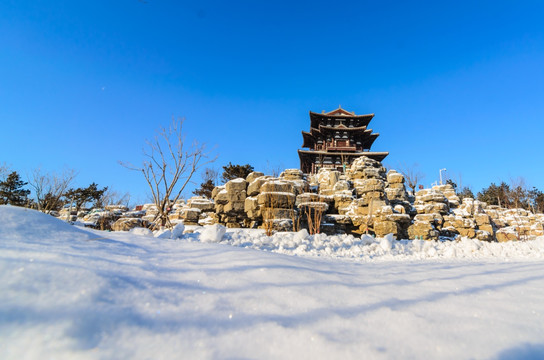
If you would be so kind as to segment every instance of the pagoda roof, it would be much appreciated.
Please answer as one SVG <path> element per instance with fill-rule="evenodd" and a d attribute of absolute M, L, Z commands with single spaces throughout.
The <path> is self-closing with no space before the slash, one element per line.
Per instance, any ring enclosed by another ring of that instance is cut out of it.
<path fill-rule="evenodd" d="M 339 108 L 329 112 L 317 113 L 310 111 L 310 116 L 330 118 L 342 117 L 357 118 L 368 118 L 372 119 L 374 116 L 374 114 L 371 114 L 357 115 L 353 112 L 350 112 L 344 109 L 342 109 L 339 105 Z"/>
<path fill-rule="evenodd" d="M 303 131 L 302 130 L 303 139 L 303 143 L 302 147 L 305 148 L 305 147 L 309 148 L 313 145 L 315 141 L 315 137 L 310 133 Z"/>
<path fill-rule="evenodd" d="M 336 131 L 340 130 L 345 131 L 364 131 L 366 130 L 366 126 L 354 127 L 348 127 L 342 124 L 343 125 L 335 126 L 319 125 L 319 131 L 323 130 Z"/>
<path fill-rule="evenodd" d="M 328 156 L 335 155 L 353 157 L 366 156 L 381 162 L 386 157 L 389 155 L 389 152 L 373 152 L 369 151 L 349 152 L 338 152 L 340 151 L 334 152 L 325 151 L 303 150 L 298 150 L 299 157 L 303 158 L 312 157 L 320 155 Z"/>

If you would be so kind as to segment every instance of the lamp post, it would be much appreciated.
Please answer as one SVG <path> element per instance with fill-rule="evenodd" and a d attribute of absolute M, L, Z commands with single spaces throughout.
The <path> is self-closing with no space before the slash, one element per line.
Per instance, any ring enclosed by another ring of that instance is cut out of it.
<path fill-rule="evenodd" d="M 442 175 L 442 171 L 446 171 L 448 169 L 444 168 L 439 170 L 440 178 L 440 185 L 443 185 Z"/>

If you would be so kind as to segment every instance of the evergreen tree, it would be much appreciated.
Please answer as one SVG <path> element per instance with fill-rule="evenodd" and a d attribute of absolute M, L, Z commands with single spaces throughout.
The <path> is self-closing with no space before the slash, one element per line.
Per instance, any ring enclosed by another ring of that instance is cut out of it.
<path fill-rule="evenodd" d="M 464 198 L 473 198 L 474 200 L 475 196 L 473 192 L 472 192 L 470 188 L 466 187 L 464 187 L 461 191 L 457 193 L 458 197 L 462 200 Z"/>
<path fill-rule="evenodd" d="M 215 188 L 218 175 L 218 171 L 213 168 L 206 168 L 202 175 L 203 183 L 201 183 L 200 188 L 193 191 L 193 194 L 211 199 L 213 189 Z"/>
<path fill-rule="evenodd" d="M 59 211 L 62 207 L 63 204 L 60 198 L 50 192 L 45 194 L 43 199 L 42 202 L 42 207 L 43 209 L 47 209 L 47 211 Z"/>
<path fill-rule="evenodd" d="M 207 198 L 210 199 L 212 195 L 212 192 L 215 187 L 215 185 L 211 179 L 209 179 L 202 183 L 200 188 L 193 191 L 193 195 L 194 194 L 198 196 L 202 196 Z"/>
<path fill-rule="evenodd" d="M 533 189 L 528 192 L 528 196 L 530 205 L 533 209 L 530 209 L 536 213 L 543 213 L 544 211 L 544 193 L 535 187 L 533 187 Z"/>
<path fill-rule="evenodd" d="M 500 205 L 501 207 L 508 208 L 511 206 L 511 194 L 510 186 L 504 182 L 497 186 L 494 182 L 488 187 L 479 192 L 477 196 L 478 200 L 486 202 L 489 205 Z"/>
<path fill-rule="evenodd" d="M 0 204 L 8 204 L 18 206 L 23 206 L 29 202 L 27 198 L 31 191 L 23 188 L 28 183 L 21 180 L 20 176 L 17 172 L 13 171 L 8 176 L 5 180 L 0 182 Z"/>
<path fill-rule="evenodd" d="M 108 188 L 106 187 L 100 190 L 97 184 L 93 182 L 86 188 L 69 189 L 66 193 L 65 197 L 68 203 L 69 202 L 75 203 L 76 211 L 80 210 L 82 206 L 89 202 L 93 202 L 93 206 L 100 205 L 102 197 Z"/>
<path fill-rule="evenodd" d="M 230 162 L 227 166 L 223 166 L 222 180 L 224 184 L 225 183 L 233 179 L 240 178 L 246 178 L 250 173 L 254 171 L 254 167 L 248 164 L 244 165 L 235 165 Z"/>

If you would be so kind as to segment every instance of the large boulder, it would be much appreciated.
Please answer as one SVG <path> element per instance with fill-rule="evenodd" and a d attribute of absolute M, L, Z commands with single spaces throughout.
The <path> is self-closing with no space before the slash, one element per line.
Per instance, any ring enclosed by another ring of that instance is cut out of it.
<path fill-rule="evenodd" d="M 121 218 L 116 221 L 116 222 L 112 224 L 111 229 L 114 231 L 129 231 L 134 228 L 147 228 L 152 224 L 148 221 L 140 218 Z"/>

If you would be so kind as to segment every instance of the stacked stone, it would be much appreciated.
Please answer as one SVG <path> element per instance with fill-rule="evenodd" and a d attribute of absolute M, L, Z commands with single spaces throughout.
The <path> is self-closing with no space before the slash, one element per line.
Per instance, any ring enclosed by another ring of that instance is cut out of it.
<path fill-rule="evenodd" d="M 485 212 L 486 204 L 468 197 L 463 199 L 462 203 L 458 208 L 453 210 L 453 214 L 449 216 L 445 217 L 444 229 L 450 232 L 450 236 L 460 235 L 472 238 L 476 238 L 483 241 L 490 241 L 494 239 L 495 227 L 491 217 Z"/>
<path fill-rule="evenodd" d="M 363 156 L 354 160 L 350 168 L 347 169 L 346 174 L 348 179 L 352 181 L 357 197 L 361 197 L 367 199 L 369 203 L 371 198 L 377 207 L 378 208 L 387 204 L 384 191 L 386 179 L 386 169 L 377 161 Z"/>
<path fill-rule="evenodd" d="M 436 191 L 441 193 L 447 198 L 449 206 L 452 209 L 457 208 L 461 203 L 461 201 L 457 195 L 455 191 L 455 190 L 451 184 L 447 184 L 443 185 L 437 185 L 432 187 L 432 190 Z"/>
<path fill-rule="evenodd" d="M 544 214 L 533 214 L 528 218 L 530 218 L 531 228 L 531 235 L 534 236 L 544 236 Z"/>
<path fill-rule="evenodd" d="M 296 196 L 296 206 L 300 214 L 301 224 L 302 227 L 309 227 L 310 220 L 315 221 L 315 214 L 320 212 L 322 221 L 321 223 L 320 231 L 328 234 L 333 234 L 337 229 L 338 221 L 333 217 L 326 217 L 326 213 L 330 206 L 331 196 L 323 195 L 316 193 L 305 192 Z M 308 219 L 309 215 L 313 219 Z"/>
<path fill-rule="evenodd" d="M 486 214 L 490 215 L 491 220 L 496 226 L 497 228 L 501 228 L 506 226 L 502 218 L 502 213 L 504 209 L 496 205 L 487 205 L 485 209 Z"/>
<path fill-rule="evenodd" d="M 254 172 L 249 174 L 246 180 L 249 184 L 247 190 L 247 196 L 245 200 L 244 209 L 245 212 L 250 221 L 250 227 L 257 227 L 262 221 L 262 216 L 257 197 L 259 195 L 262 184 L 269 180 L 274 179 L 273 177 L 269 176 L 264 176 L 264 174 L 260 172 Z"/>
<path fill-rule="evenodd" d="M 544 214 L 533 214 L 529 211 L 521 209 L 505 209 L 495 205 L 488 205 L 485 210 L 489 216 L 494 227 L 496 229 L 495 236 L 499 242 L 531 238 L 538 236 L 544 235 Z"/>
<path fill-rule="evenodd" d="M 390 220 L 376 216 L 382 212 L 382 208 L 389 207 L 390 209 L 383 210 L 383 214 L 396 213 L 390 206 L 385 194 L 386 178 L 385 168 L 377 161 L 363 156 L 354 160 L 351 166 L 346 172 L 347 179 L 351 181 L 355 189 L 355 194 L 357 198 L 353 200 L 346 213 L 350 217 L 354 227 L 357 227 L 359 233 L 372 232 L 377 228 L 380 233 L 387 229 L 391 229 L 393 233 L 398 234 L 397 224 L 389 224 Z M 385 222 L 382 224 L 377 224 L 381 222 Z"/>
<path fill-rule="evenodd" d="M 120 216 L 129 211 L 129 209 L 127 206 L 123 205 L 107 205 L 103 208 L 107 211 L 110 211 Z"/>
<path fill-rule="evenodd" d="M 189 225 L 199 225 L 203 223 L 208 224 L 213 223 L 213 219 L 210 214 L 215 211 L 215 205 L 213 201 L 204 197 L 198 196 L 194 196 L 188 200 L 186 205 L 179 209 L 178 212 L 179 219 L 183 220 L 184 224 Z"/>
<path fill-rule="evenodd" d="M 269 222 L 272 221 L 274 229 L 281 231 L 293 231 L 293 221 L 296 221 L 297 212 L 295 210 L 296 197 L 297 193 L 295 183 L 291 181 L 277 180 L 268 180 L 262 184 L 257 200 L 263 221 Z"/>
<path fill-rule="evenodd" d="M 138 218 L 123 217 L 123 218 L 118 219 L 115 223 L 112 224 L 111 229 L 114 231 L 128 231 L 134 228 L 139 227 L 149 228 L 152 225 L 149 221 Z"/>
<path fill-rule="evenodd" d="M 247 195 L 247 181 L 242 178 L 239 178 L 228 181 L 225 185 L 214 188 L 212 192 L 212 198 L 215 204 L 215 212 L 219 223 L 224 224 L 229 228 L 237 228 L 247 226 L 248 219 L 244 210 L 245 202 Z"/>
<path fill-rule="evenodd" d="M 376 236 L 384 236 L 390 233 L 394 235 L 396 239 L 404 239 L 408 238 L 408 229 L 411 223 L 411 218 L 409 214 L 397 211 L 391 206 L 383 206 L 375 215 L 373 226 L 373 229 Z M 400 209 L 404 210 L 404 207 L 398 205 Z"/>
<path fill-rule="evenodd" d="M 82 217 L 83 222 L 85 226 L 100 230 L 111 230 L 114 223 L 121 217 L 121 213 L 112 212 L 100 209 L 94 209 Z"/>
<path fill-rule="evenodd" d="M 339 180 L 340 176 L 340 172 L 338 171 L 323 168 L 318 171 L 317 176 L 317 184 L 319 187 L 319 194 L 327 196 L 331 196 L 335 194 L 334 187 Z"/>
<path fill-rule="evenodd" d="M 351 166 L 347 171 L 347 178 L 352 181 L 358 199 L 355 200 L 358 214 L 367 215 L 379 210 L 383 206 L 388 204 L 384 192 L 386 180 L 385 169 L 378 161 L 363 156 L 355 159 Z"/>
<path fill-rule="evenodd" d="M 334 208 L 335 212 L 341 215 L 346 215 L 350 208 L 351 204 L 355 198 L 353 189 L 350 182 L 346 180 L 340 180 L 333 186 L 333 192 Z"/>
<path fill-rule="evenodd" d="M 287 180 L 296 181 L 300 181 L 304 180 L 304 173 L 299 169 L 286 169 L 285 171 L 280 174 L 280 178 Z"/>
<path fill-rule="evenodd" d="M 408 234 L 410 239 L 414 239 L 435 240 L 439 238 L 440 233 L 444 220 L 443 216 L 449 214 L 449 207 L 447 198 L 440 192 L 432 189 L 424 189 L 416 192 L 414 206 L 417 214 L 414 217 L 412 225 L 408 228 Z"/>
<path fill-rule="evenodd" d="M 410 212 L 411 208 L 411 205 L 409 201 L 409 197 L 405 185 L 405 179 L 403 175 L 394 170 L 390 170 L 387 174 L 387 181 L 385 191 L 387 198 L 392 206 L 400 205 L 405 209 L 399 211 L 403 213 Z"/>
<path fill-rule="evenodd" d="M 328 210 L 330 214 L 336 214 L 345 215 L 349 209 L 354 198 L 354 191 L 351 182 L 346 179 L 347 178 L 335 170 L 320 169 L 316 177 L 318 188 L 318 193 L 321 195 L 319 200 L 328 203 Z"/>
<path fill-rule="evenodd" d="M 527 239 L 531 236 L 534 236 L 533 233 L 538 233 L 534 223 L 531 222 L 531 217 L 534 219 L 532 212 L 522 209 L 503 209 L 501 216 L 502 221 L 505 227 L 498 230 L 496 236 L 498 241 L 503 241 Z M 515 234 L 516 239 L 511 239 L 515 236 L 511 233 Z"/>
<path fill-rule="evenodd" d="M 269 176 L 265 176 L 261 173 L 256 172 L 249 175 L 246 180 L 250 183 L 247 189 L 247 195 L 244 206 L 244 210 L 250 222 L 248 226 L 253 227 L 262 226 L 264 222 L 273 224 L 274 230 L 285 231 L 293 231 L 293 221 L 297 221 L 296 200 L 296 196 L 304 192 L 308 186 L 301 171 L 297 169 L 287 169 L 277 178 Z"/>
<path fill-rule="evenodd" d="M 171 207 L 171 209 L 168 215 L 169 219 L 172 224 L 175 224 L 184 220 L 183 214 L 184 210 L 188 208 L 187 205 L 183 199 L 178 199 Z M 197 223 L 192 223 L 195 224 Z"/>
<path fill-rule="evenodd" d="M 395 171 L 391 171 L 388 178 L 384 167 L 377 161 L 365 157 L 361 157 L 355 160 L 347 172 L 347 178 L 352 181 L 358 198 L 354 200 L 346 213 L 350 216 L 354 226 L 359 228 L 360 233 L 371 231 L 380 236 L 392 233 L 398 238 L 407 238 L 407 229 L 410 222 L 410 215 L 406 213 L 406 208 L 411 209 L 404 184 L 404 177 Z M 389 192 L 394 201 L 390 204 L 387 194 Z"/>
<path fill-rule="evenodd" d="M 145 213 L 145 215 L 141 218 L 144 220 L 146 220 L 152 223 L 158 213 L 158 210 L 155 204 L 144 204 L 142 207 L 142 211 L 146 212 Z"/>
<path fill-rule="evenodd" d="M 59 218 L 63 220 L 72 222 L 77 220 L 77 211 L 74 209 L 76 208 L 63 207 L 59 212 Z"/>

